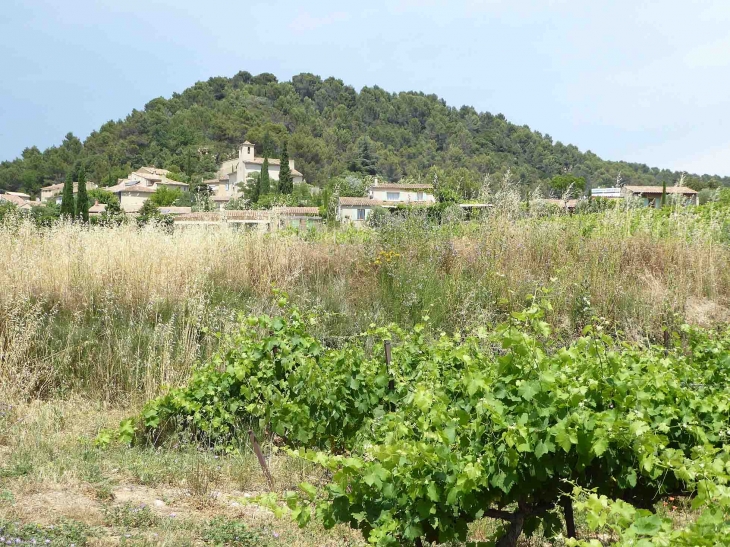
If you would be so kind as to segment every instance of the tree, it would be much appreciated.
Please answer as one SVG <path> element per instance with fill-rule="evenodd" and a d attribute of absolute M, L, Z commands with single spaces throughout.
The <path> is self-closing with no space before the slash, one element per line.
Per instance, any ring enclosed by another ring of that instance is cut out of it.
<path fill-rule="evenodd" d="M 374 146 L 372 141 L 367 135 L 358 140 L 356 155 L 350 166 L 350 170 L 354 172 L 358 172 L 369 175 L 373 175 L 377 174 L 377 170 L 376 166 L 378 158 L 374 150 Z"/>
<path fill-rule="evenodd" d="M 262 147 L 262 155 L 266 158 L 273 154 L 275 150 L 275 144 L 270 132 L 267 130 L 264 134 L 263 138 Z"/>
<path fill-rule="evenodd" d="M 90 205 L 86 187 L 86 177 L 84 169 L 82 167 L 79 171 L 78 179 L 78 187 L 76 203 L 76 215 L 83 223 L 88 223 L 89 219 L 89 209 Z"/>
<path fill-rule="evenodd" d="M 67 219 L 73 219 L 75 216 L 75 207 L 73 191 L 73 174 L 72 170 L 69 170 L 64 183 L 62 195 L 61 210 L 61 217 Z"/>
<path fill-rule="evenodd" d="M 261 174 L 257 172 L 253 172 L 248 175 L 246 183 L 242 185 L 242 190 L 246 199 L 250 202 L 254 204 L 258 202 L 261 195 L 260 188 Z"/>
<path fill-rule="evenodd" d="M 661 203 L 661 207 L 662 207 L 666 206 L 667 196 L 667 189 L 666 180 L 663 180 L 662 188 Z"/>
<path fill-rule="evenodd" d="M 119 198 L 114 194 L 101 188 L 96 188 L 88 191 L 89 203 L 96 202 L 107 205 L 106 210 L 107 213 L 117 213 L 121 212 Z"/>
<path fill-rule="evenodd" d="M 567 174 L 562 175 L 557 175 L 551 179 L 549 185 L 551 189 L 555 193 L 560 197 L 562 197 L 568 189 L 572 187 L 573 194 L 582 194 L 585 190 L 586 183 L 585 178 Z"/>
<path fill-rule="evenodd" d="M 259 183 L 259 195 L 265 195 L 271 193 L 271 188 L 269 172 L 269 163 L 268 158 L 265 154 L 261 170 L 260 178 Z"/>
<path fill-rule="evenodd" d="M 147 199 L 139 211 L 137 219 L 138 226 L 142 227 L 152 221 L 163 227 L 171 228 L 173 225 L 173 219 L 171 215 L 165 215 L 161 214 L 157 205 L 149 199 Z"/>
<path fill-rule="evenodd" d="M 279 191 L 283 194 L 291 194 L 293 189 L 293 179 L 289 163 L 289 158 L 287 148 L 287 143 L 285 142 L 283 146 L 280 163 L 279 184 Z"/>
<path fill-rule="evenodd" d="M 165 186 L 159 186 L 150 197 L 149 200 L 159 207 L 164 207 L 173 205 L 182 195 L 182 191 L 177 188 L 169 188 Z"/>

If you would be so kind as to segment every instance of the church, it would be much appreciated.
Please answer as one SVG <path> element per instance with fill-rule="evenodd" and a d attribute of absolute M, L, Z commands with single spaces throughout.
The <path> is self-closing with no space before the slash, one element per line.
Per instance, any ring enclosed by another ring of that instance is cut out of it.
<path fill-rule="evenodd" d="M 206 181 L 213 191 L 212 200 L 222 208 L 229 201 L 243 195 L 238 183 L 247 181 L 248 175 L 255 172 L 261 173 L 264 158 L 255 156 L 255 145 L 246 140 L 239 148 L 238 158 L 233 159 L 223 162 L 217 174 L 217 180 Z M 280 165 L 280 159 L 269 158 L 269 178 L 279 181 Z M 294 184 L 303 183 L 304 179 L 303 175 L 295 169 L 294 160 L 288 160 Z"/>

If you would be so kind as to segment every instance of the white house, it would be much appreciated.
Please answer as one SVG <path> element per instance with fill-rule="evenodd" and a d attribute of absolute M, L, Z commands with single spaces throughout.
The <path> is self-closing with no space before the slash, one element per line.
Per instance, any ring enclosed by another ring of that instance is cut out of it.
<path fill-rule="evenodd" d="M 341 197 L 338 204 L 337 219 L 343 222 L 349 222 L 362 227 L 375 207 L 396 208 L 400 206 L 430 206 L 436 202 L 433 192 L 433 186 L 429 184 L 415 184 L 381 183 L 376 182 L 367 189 L 367 197 Z"/>
<path fill-rule="evenodd" d="M 606 199 L 618 199 L 623 197 L 621 192 L 621 188 L 617 187 L 613 187 L 609 188 L 595 188 L 591 189 L 591 197 L 598 197 Z"/>
<path fill-rule="evenodd" d="M 395 205 L 412 203 L 422 205 L 430 203 L 435 203 L 435 198 L 433 194 L 433 186 L 429 184 L 409 184 L 387 183 L 378 183 L 377 180 L 374 184 L 368 188 L 368 198 L 392 203 Z"/>
<path fill-rule="evenodd" d="M 217 179 L 205 182 L 210 186 L 213 193 L 213 201 L 224 205 L 227 201 L 241 196 L 240 182 L 246 183 L 249 174 L 256 172 L 260 173 L 265 158 L 255 156 L 255 144 L 245 141 L 239 149 L 238 158 L 223 162 L 217 174 Z M 271 179 L 278 181 L 280 172 L 280 159 L 270 158 L 268 172 Z M 303 183 L 304 179 L 303 175 L 295 169 L 294 160 L 288 160 L 294 184 Z"/>

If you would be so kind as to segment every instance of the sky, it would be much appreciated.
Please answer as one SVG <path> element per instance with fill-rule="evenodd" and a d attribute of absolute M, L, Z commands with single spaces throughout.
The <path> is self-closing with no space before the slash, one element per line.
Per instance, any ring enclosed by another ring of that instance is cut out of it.
<path fill-rule="evenodd" d="M 353 3 L 329 0 L 319 2 L 192 0 L 3 0 L 0 21 L 0 160 L 11 160 L 32 144 L 42 149 L 59 144 L 69 130 L 82 139 L 110 119 L 120 119 L 158 96 L 167 97 L 211 76 L 232 76 L 242 69 L 254 74 L 271 71 L 282 82 L 303 71 L 338 78 L 357 89 L 376 85 L 388 91 L 419 91 L 436 94 L 453 106 L 469 105 L 494 113 L 610 160 L 625 160 L 692 173 L 730 175 L 730 4 L 727 0 L 663 1 L 611 0 L 396 0 Z"/>

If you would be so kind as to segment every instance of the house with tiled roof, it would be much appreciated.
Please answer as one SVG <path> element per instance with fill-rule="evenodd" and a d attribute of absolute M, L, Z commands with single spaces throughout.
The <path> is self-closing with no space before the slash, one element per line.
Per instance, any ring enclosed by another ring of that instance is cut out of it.
<path fill-rule="evenodd" d="M 94 204 L 88 209 L 89 216 L 100 216 L 106 212 L 107 205 L 103 203 L 99 203 L 97 199 Z"/>
<path fill-rule="evenodd" d="M 60 205 L 64 184 L 65 183 L 58 183 L 41 188 L 41 202 L 44 203 L 50 201 L 54 201 Z M 87 190 L 96 189 L 97 185 L 93 182 L 87 180 L 86 184 Z M 78 192 L 78 182 L 73 182 L 73 191 L 74 197 Z"/>
<path fill-rule="evenodd" d="M 28 210 L 33 207 L 42 205 L 39 201 L 31 201 L 29 195 L 21 192 L 6 192 L 4 193 L 0 193 L 0 203 L 9 203 L 15 205 L 19 209 L 24 210 Z"/>
<path fill-rule="evenodd" d="M 142 167 L 129 174 L 126 179 L 119 179 L 116 185 L 104 189 L 115 194 L 119 198 L 120 204 L 120 208 L 127 213 L 137 213 L 142 207 L 144 203 L 160 187 L 175 188 L 185 191 L 188 189 L 188 184 L 174 180 L 168 177 L 170 173 L 168 170 L 151 167 Z"/>
<path fill-rule="evenodd" d="M 338 204 L 337 219 L 343 222 L 347 222 L 357 225 L 364 225 L 367 219 L 376 207 L 381 207 L 393 209 L 402 206 L 432 206 L 436 201 L 433 191 L 433 186 L 429 184 L 379 183 L 376 179 L 373 185 L 368 188 L 366 197 L 341 197 Z"/>
<path fill-rule="evenodd" d="M 256 172 L 260 173 L 264 162 L 264 158 L 255 156 L 255 145 L 246 140 L 239 148 L 238 157 L 222 163 L 214 180 L 206 181 L 213 193 L 213 200 L 222 208 L 228 201 L 242 197 L 241 183 L 246 183 L 250 174 Z M 281 167 L 279 159 L 269 158 L 269 164 L 268 171 L 270 179 L 278 181 Z M 302 173 L 296 170 L 293 159 L 288 161 L 294 184 L 304 183 L 304 177 Z"/>

